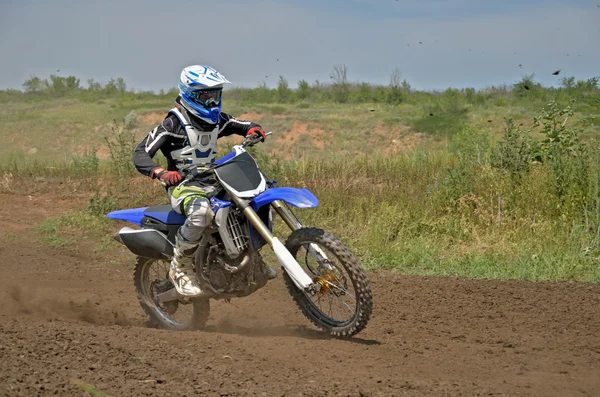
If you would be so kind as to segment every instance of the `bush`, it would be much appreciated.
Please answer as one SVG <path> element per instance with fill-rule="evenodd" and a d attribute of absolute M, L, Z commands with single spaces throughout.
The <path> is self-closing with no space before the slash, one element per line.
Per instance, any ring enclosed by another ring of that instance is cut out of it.
<path fill-rule="evenodd" d="M 115 119 L 114 124 L 111 128 L 111 134 L 105 137 L 105 141 L 108 147 L 110 155 L 110 170 L 112 174 L 121 178 L 130 176 L 135 173 L 135 167 L 132 158 L 133 152 L 137 144 L 134 131 L 130 124 L 119 125 Z"/>
<path fill-rule="evenodd" d="M 105 216 L 106 214 L 119 208 L 118 201 L 113 195 L 111 191 L 109 191 L 105 194 L 101 194 L 99 189 L 96 189 L 93 195 L 89 198 L 86 206 L 86 210 L 91 214 L 97 216 Z"/>
<path fill-rule="evenodd" d="M 304 80 L 299 80 L 298 85 L 297 92 L 296 92 L 298 99 L 302 100 L 307 99 L 309 98 L 310 92 L 310 87 L 308 82 Z"/>
<path fill-rule="evenodd" d="M 494 167 L 506 170 L 513 174 L 518 174 L 528 171 L 534 158 L 540 160 L 536 147 L 531 138 L 528 131 L 524 131 L 518 124 L 517 126 L 512 118 L 505 118 L 505 127 L 504 134 L 492 156 L 492 163 Z"/>
<path fill-rule="evenodd" d="M 127 130 L 132 130 L 137 127 L 139 126 L 139 120 L 138 120 L 136 112 L 132 109 L 124 118 L 124 123 L 123 128 Z"/>
<path fill-rule="evenodd" d="M 400 104 L 403 100 L 403 89 L 401 79 L 401 72 L 397 67 L 392 73 L 390 77 L 390 81 L 389 90 L 387 97 L 387 102 L 391 104 Z"/>
<path fill-rule="evenodd" d="M 332 87 L 334 100 L 339 103 L 347 103 L 350 95 L 350 86 L 348 82 L 347 73 L 347 65 L 335 65 L 333 71 L 331 76 L 330 76 L 333 81 Z"/>
<path fill-rule="evenodd" d="M 27 80 L 23 83 L 23 87 L 25 91 L 25 93 L 38 93 L 42 91 L 45 87 L 43 81 L 39 78 L 35 76 L 32 76 L 31 78 Z"/>
<path fill-rule="evenodd" d="M 554 101 L 550 101 L 542 111 L 540 116 L 534 117 L 534 126 L 541 127 L 541 133 L 544 137 L 540 143 L 540 147 L 543 159 L 548 163 L 556 195 L 561 204 L 570 206 L 569 212 L 578 212 L 585 206 L 588 192 L 588 165 L 589 157 L 586 145 L 582 142 L 580 136 L 583 130 L 567 126 L 568 119 L 573 116 L 572 101 L 570 105 L 563 107 Z"/>
<path fill-rule="evenodd" d="M 542 85 L 534 80 L 535 74 L 528 75 L 522 76 L 521 80 L 513 84 L 513 91 L 518 98 L 534 96 L 542 89 Z"/>
<path fill-rule="evenodd" d="M 450 142 L 450 151 L 456 154 L 462 161 L 466 161 L 475 164 L 481 165 L 490 163 L 489 162 L 492 150 L 492 143 L 490 133 L 468 126 L 453 136 Z"/>
<path fill-rule="evenodd" d="M 287 81 L 283 76 L 279 76 L 278 84 L 277 89 L 277 96 L 278 100 L 280 103 L 284 103 L 291 102 L 291 101 L 293 97 L 293 91 L 290 89 Z"/>
<path fill-rule="evenodd" d="M 71 169 L 73 173 L 85 176 L 86 175 L 96 175 L 98 171 L 100 161 L 96 155 L 96 150 L 91 148 L 87 148 L 81 157 L 73 157 Z"/>

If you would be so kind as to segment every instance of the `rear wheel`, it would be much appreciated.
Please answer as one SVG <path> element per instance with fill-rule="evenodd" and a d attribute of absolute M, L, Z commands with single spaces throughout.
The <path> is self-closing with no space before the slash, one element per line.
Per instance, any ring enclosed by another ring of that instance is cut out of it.
<path fill-rule="evenodd" d="M 155 326 L 166 329 L 181 330 L 192 330 L 204 327 L 209 316 L 210 306 L 209 298 L 185 298 L 164 303 L 160 303 L 156 298 L 158 294 L 166 292 L 174 287 L 168 275 L 170 266 L 170 261 L 138 257 L 134 275 L 134 281 L 138 298 L 140 304 Z"/>
<path fill-rule="evenodd" d="M 360 266 L 359 261 L 341 241 L 332 235 L 320 229 L 314 228 L 303 228 L 293 232 L 286 242 L 286 247 L 314 282 L 320 284 L 320 291 L 313 296 L 297 288 L 284 270 L 283 277 L 287 285 L 288 290 L 303 313 L 312 323 L 337 337 L 342 337 L 354 335 L 366 327 L 372 311 L 372 295 L 367 276 Z"/>

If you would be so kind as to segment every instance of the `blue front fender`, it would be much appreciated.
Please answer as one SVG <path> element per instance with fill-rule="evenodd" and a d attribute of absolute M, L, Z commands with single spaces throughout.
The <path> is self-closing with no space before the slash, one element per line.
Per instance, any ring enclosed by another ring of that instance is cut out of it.
<path fill-rule="evenodd" d="M 301 189 L 285 187 L 275 188 L 268 189 L 253 199 L 252 206 L 255 211 L 264 206 L 276 200 L 281 200 L 292 206 L 300 208 L 315 208 L 318 204 L 318 200 L 316 196 L 308 190 L 303 188 Z"/>

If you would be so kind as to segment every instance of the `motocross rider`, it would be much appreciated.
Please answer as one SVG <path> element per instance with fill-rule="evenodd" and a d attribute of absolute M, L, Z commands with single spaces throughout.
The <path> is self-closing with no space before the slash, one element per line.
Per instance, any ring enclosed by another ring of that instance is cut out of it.
<path fill-rule="evenodd" d="M 202 65 L 194 65 L 183 68 L 178 86 L 180 94 L 175 101 L 175 107 L 169 111 L 164 120 L 139 143 L 134 152 L 133 159 L 136 167 L 139 172 L 154 179 L 159 179 L 167 188 L 173 210 L 186 216 L 186 220 L 175 235 L 176 243 L 170 269 L 169 276 L 178 292 L 185 296 L 196 296 L 201 294 L 201 288 L 193 266 L 193 254 L 198 246 L 204 230 L 213 221 L 213 212 L 208 199 L 218 191 L 218 186 L 214 180 L 209 183 L 197 181 L 181 183 L 182 177 L 178 171 L 183 165 L 196 164 L 201 167 L 214 162 L 217 152 L 217 139 L 234 134 L 264 141 L 266 134 L 261 126 L 250 121 L 239 120 L 222 111 L 221 97 L 224 84 L 230 83 L 225 77 L 211 67 Z M 166 170 L 154 162 L 153 158 L 159 149 L 169 162 Z M 277 276 L 274 269 L 267 267 L 269 280 Z"/>

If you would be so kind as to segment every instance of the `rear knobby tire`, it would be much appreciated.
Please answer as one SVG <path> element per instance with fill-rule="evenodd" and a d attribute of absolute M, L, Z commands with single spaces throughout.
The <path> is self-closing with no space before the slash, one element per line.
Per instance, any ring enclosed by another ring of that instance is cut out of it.
<path fill-rule="evenodd" d="M 302 258 L 297 258 L 298 251 L 303 244 L 313 242 L 326 249 L 335 256 L 336 262 L 343 267 L 350 279 L 356 294 L 356 310 L 351 318 L 341 324 L 332 321 L 317 308 L 304 292 L 298 289 L 287 273 L 283 270 L 283 276 L 289 292 L 302 312 L 313 324 L 337 337 L 348 337 L 356 334 L 365 328 L 369 320 L 372 310 L 372 295 L 368 279 L 358 260 L 344 244 L 337 238 L 321 229 L 315 228 L 302 228 L 293 232 L 286 241 L 286 247 L 295 258 L 300 262 Z"/>
<path fill-rule="evenodd" d="M 190 321 L 182 324 L 175 324 L 168 321 L 158 312 L 162 310 L 153 303 L 151 297 L 147 296 L 144 292 L 148 288 L 144 288 L 144 276 L 148 266 L 157 260 L 141 257 L 137 257 L 137 261 L 134 273 L 134 282 L 139 302 L 145 312 L 150 318 L 151 326 L 159 328 L 174 330 L 194 330 L 204 328 L 209 316 L 210 310 L 210 303 L 209 299 L 203 298 L 192 299 L 191 305 L 193 305 L 192 315 Z"/>

